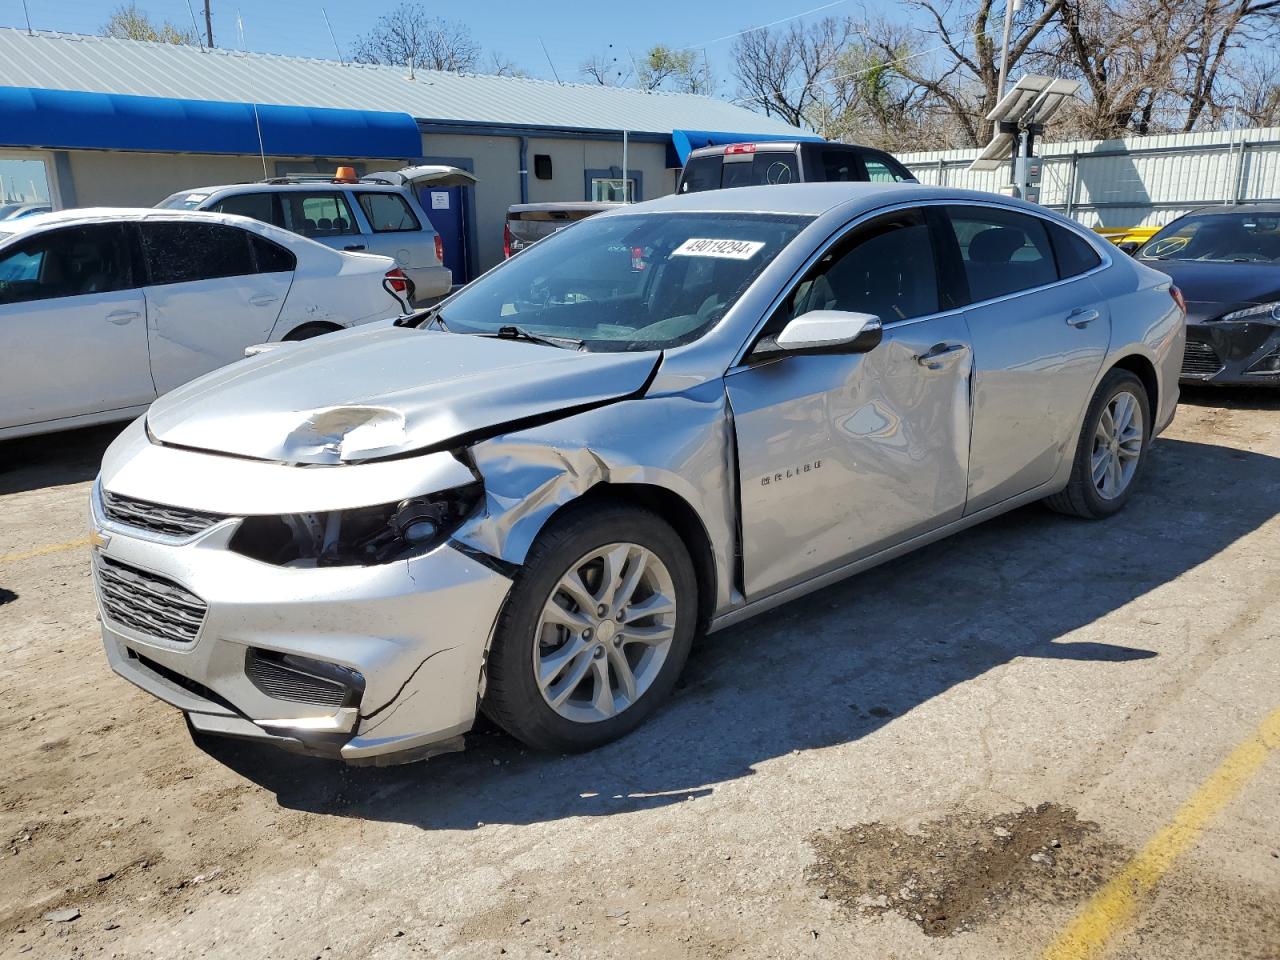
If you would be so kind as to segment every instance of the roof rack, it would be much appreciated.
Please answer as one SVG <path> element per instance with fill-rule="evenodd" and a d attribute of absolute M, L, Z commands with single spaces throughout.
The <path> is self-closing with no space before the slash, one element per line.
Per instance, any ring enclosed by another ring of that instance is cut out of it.
<path fill-rule="evenodd" d="M 299 174 L 266 178 L 257 182 L 272 185 L 311 183 L 337 183 L 341 184 L 358 183 L 369 183 L 394 186 L 404 182 L 404 178 L 396 172 L 375 172 L 375 173 L 352 179 L 340 179 L 332 175 L 320 174 Z"/>

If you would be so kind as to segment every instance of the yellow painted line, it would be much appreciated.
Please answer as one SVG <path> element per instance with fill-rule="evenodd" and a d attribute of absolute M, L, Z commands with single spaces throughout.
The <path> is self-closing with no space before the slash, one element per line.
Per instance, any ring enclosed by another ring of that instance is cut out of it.
<path fill-rule="evenodd" d="M 88 536 L 65 543 L 49 545 L 24 552 L 0 555 L 0 564 L 20 562 L 38 557 L 73 549 L 89 546 L 91 540 Z"/>
<path fill-rule="evenodd" d="M 1119 930 L 1136 915 L 1142 898 L 1151 893 L 1177 857 L 1192 847 L 1207 824 L 1242 791 L 1263 765 L 1272 750 L 1280 749 L 1280 711 L 1280 707 L 1268 715 L 1254 732 L 1235 749 L 1183 805 L 1168 824 L 1148 842 L 1135 858 L 1098 892 L 1046 950 L 1043 960 L 1082 960 L 1099 957 Z"/>

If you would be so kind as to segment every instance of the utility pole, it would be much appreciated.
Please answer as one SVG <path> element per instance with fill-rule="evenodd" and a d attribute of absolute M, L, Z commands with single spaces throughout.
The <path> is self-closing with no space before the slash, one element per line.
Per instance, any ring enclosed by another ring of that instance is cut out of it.
<path fill-rule="evenodd" d="M 1011 27 L 1013 16 L 1021 6 L 1021 0 L 1006 0 L 1006 6 L 1003 27 L 1003 39 L 996 97 L 997 102 L 1002 98 L 1007 78 L 1009 46 L 1011 37 Z"/>
<path fill-rule="evenodd" d="M 207 45 L 210 49 L 214 46 L 212 29 L 211 10 L 210 8 L 211 0 L 204 0 L 204 11 Z"/>

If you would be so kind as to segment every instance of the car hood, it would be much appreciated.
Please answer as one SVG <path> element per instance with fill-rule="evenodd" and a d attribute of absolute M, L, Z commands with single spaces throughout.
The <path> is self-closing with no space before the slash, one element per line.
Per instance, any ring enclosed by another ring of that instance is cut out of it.
<path fill-rule="evenodd" d="M 661 356 L 657 353 L 589 353 L 519 341 L 375 325 L 284 346 L 227 366 L 162 396 L 152 405 L 147 422 L 151 436 L 161 444 L 287 463 L 330 464 L 386 457 L 465 442 L 491 430 L 637 394 L 646 385 Z"/>
<path fill-rule="evenodd" d="M 1263 303 L 1280 299 L 1280 266 L 1244 263 L 1217 263 L 1190 261 L 1165 261 L 1143 260 L 1138 261 L 1169 275 L 1188 303 L 1188 318 L 1193 321 L 1216 318 L 1224 313 L 1255 303 Z"/>

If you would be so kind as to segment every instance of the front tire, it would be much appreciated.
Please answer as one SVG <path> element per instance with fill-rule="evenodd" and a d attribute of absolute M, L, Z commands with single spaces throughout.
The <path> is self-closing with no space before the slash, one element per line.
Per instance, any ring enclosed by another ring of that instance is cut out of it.
<path fill-rule="evenodd" d="M 1146 461 L 1151 437 L 1150 401 L 1142 381 L 1132 371 L 1114 368 L 1106 374 L 1087 410 L 1075 454 L 1070 481 L 1064 490 L 1045 499 L 1046 504 L 1055 511 L 1088 519 L 1102 519 L 1118 512 L 1127 502 L 1138 483 Z"/>
<path fill-rule="evenodd" d="M 687 550 L 676 532 L 658 515 L 637 507 L 601 503 L 577 509 L 553 521 L 532 546 L 500 615 L 486 666 L 487 683 L 483 709 L 499 726 L 533 748 L 562 752 L 587 751 L 623 736 L 644 721 L 670 693 L 686 661 L 696 627 L 698 602 L 696 576 Z"/>

